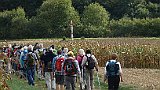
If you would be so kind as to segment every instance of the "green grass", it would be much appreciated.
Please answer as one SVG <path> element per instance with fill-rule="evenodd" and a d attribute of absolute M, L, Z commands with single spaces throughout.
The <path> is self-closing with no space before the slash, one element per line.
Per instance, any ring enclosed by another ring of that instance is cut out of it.
<path fill-rule="evenodd" d="M 45 82 L 43 81 L 38 81 L 36 77 L 36 79 L 35 83 L 36 81 L 35 86 L 32 86 L 28 85 L 27 80 L 22 79 L 18 79 L 18 77 L 16 76 L 12 76 L 12 80 L 8 80 L 7 83 L 9 86 L 11 90 L 47 90 L 45 87 Z"/>
<path fill-rule="evenodd" d="M 101 87 L 101 90 L 108 90 L 108 86 L 107 83 L 101 82 L 104 80 L 102 80 L 100 75 L 100 86 L 99 88 L 99 84 L 97 76 L 95 74 L 94 78 L 94 82 L 95 88 L 96 90 L 100 90 Z M 135 90 L 135 88 L 133 86 L 125 85 L 126 86 L 120 85 L 119 90 Z"/>
<path fill-rule="evenodd" d="M 47 90 L 45 87 L 45 81 L 39 81 L 36 77 L 35 86 L 32 86 L 28 85 L 27 80 L 22 79 L 18 79 L 18 77 L 13 75 L 12 78 L 12 80 L 8 80 L 7 83 L 9 86 L 11 90 Z M 100 76 L 100 86 L 101 84 L 100 88 L 99 85 L 98 80 L 96 75 L 95 74 L 94 80 L 95 90 L 100 90 L 101 87 L 101 90 L 108 90 L 108 88 L 107 83 L 101 82 L 103 81 Z M 124 85 L 120 85 L 120 86 L 119 90 L 134 90 L 136 89 L 132 86 Z"/>

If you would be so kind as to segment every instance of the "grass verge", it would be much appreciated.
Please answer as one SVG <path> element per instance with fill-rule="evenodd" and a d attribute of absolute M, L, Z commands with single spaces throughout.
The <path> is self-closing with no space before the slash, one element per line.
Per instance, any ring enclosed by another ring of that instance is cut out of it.
<path fill-rule="evenodd" d="M 43 81 L 39 81 L 36 77 L 35 86 L 32 86 L 28 85 L 27 80 L 21 79 L 20 79 L 16 76 L 13 75 L 12 78 L 12 80 L 8 80 L 7 83 L 11 90 L 47 90 L 45 87 L 45 82 Z"/>
<path fill-rule="evenodd" d="M 11 90 L 47 90 L 45 87 L 45 81 L 39 81 L 36 77 L 35 86 L 32 86 L 28 85 L 27 80 L 21 79 L 20 79 L 16 76 L 13 75 L 12 78 L 12 80 L 8 80 L 7 83 L 9 86 Z M 99 89 L 104 90 L 108 90 L 108 87 L 107 83 L 101 82 L 103 81 L 101 77 L 100 80 L 100 86 L 99 88 L 99 84 L 97 76 L 95 74 L 94 80 L 95 90 L 101 90 Z M 134 87 L 126 85 L 120 85 L 120 86 L 119 90 L 135 90 Z M 77 88 L 76 90 L 78 90 Z"/>

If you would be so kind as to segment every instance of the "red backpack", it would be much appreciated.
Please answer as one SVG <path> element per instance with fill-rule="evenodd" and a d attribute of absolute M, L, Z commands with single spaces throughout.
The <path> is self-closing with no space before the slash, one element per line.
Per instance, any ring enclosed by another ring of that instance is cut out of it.
<path fill-rule="evenodd" d="M 64 60 L 64 57 L 60 56 L 62 57 L 58 57 L 55 64 L 55 70 L 59 72 L 63 71 L 62 70 L 62 64 Z"/>

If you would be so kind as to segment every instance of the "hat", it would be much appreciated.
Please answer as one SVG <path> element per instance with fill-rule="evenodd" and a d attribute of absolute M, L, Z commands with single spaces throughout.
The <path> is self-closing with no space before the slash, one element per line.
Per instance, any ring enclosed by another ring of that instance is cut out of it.
<path fill-rule="evenodd" d="M 71 51 L 70 51 L 66 54 L 69 56 L 73 57 L 74 55 L 75 54 Z"/>
<path fill-rule="evenodd" d="M 29 48 L 26 46 L 23 47 L 25 51 L 26 50 Z"/>

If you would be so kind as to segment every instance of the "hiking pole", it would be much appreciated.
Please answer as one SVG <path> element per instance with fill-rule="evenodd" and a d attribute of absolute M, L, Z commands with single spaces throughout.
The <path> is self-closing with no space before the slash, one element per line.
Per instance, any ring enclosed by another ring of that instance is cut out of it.
<path fill-rule="evenodd" d="M 100 81 L 98 74 L 98 73 L 97 71 L 97 76 L 99 88 L 101 90 Z"/>
<path fill-rule="evenodd" d="M 80 78 L 81 79 L 80 82 L 80 90 L 81 90 L 85 89 L 83 87 L 83 68 L 82 66 Z M 81 82 L 81 80 L 82 80 L 82 81 Z"/>

